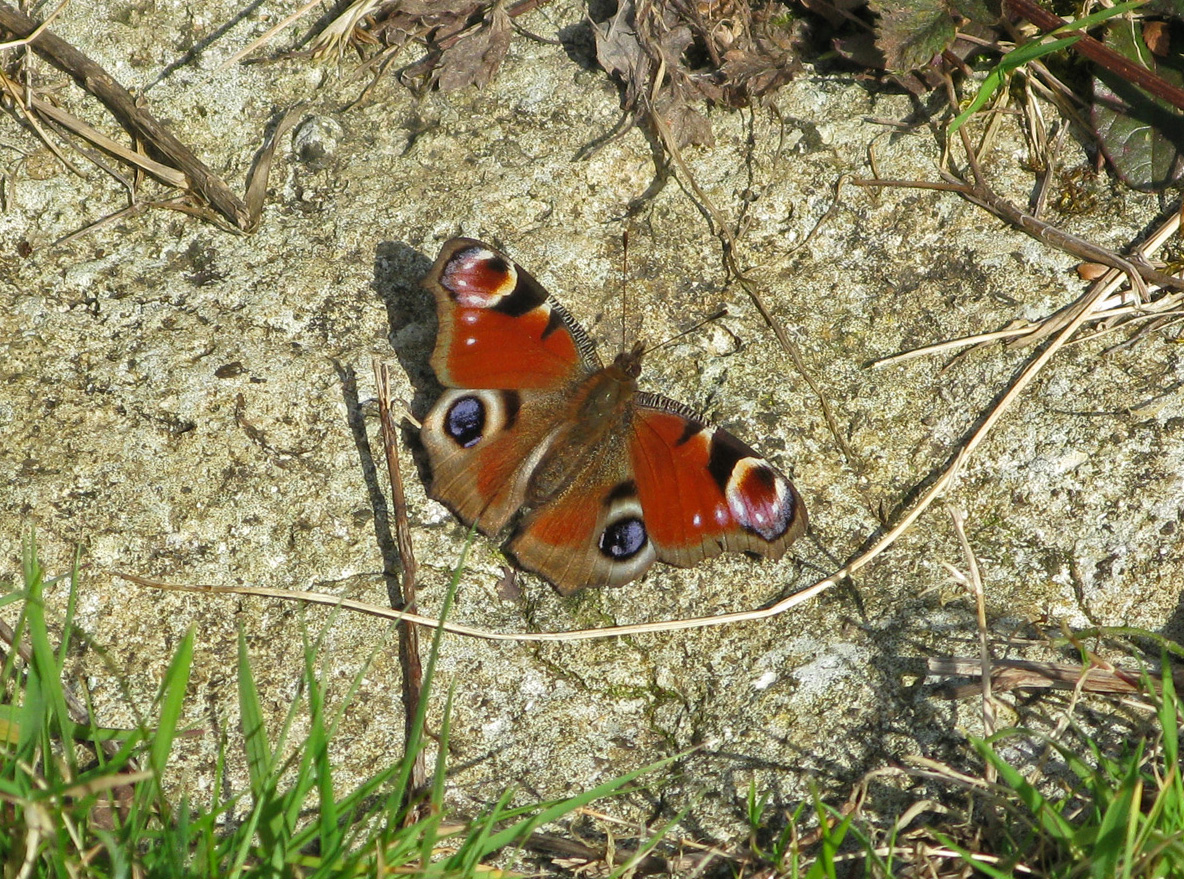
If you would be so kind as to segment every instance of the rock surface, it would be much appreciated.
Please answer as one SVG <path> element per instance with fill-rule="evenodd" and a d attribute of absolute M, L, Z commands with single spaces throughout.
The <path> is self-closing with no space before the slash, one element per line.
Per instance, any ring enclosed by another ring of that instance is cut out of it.
<path fill-rule="evenodd" d="M 837 72 L 804 74 L 776 95 L 779 113 L 710 111 L 716 147 L 685 151 L 697 183 L 723 215 L 743 228 L 739 256 L 827 396 L 853 456 L 844 459 L 813 395 L 741 290 L 724 286 L 719 244 L 687 188 L 671 180 L 632 222 L 624 216 L 655 175 L 651 146 L 637 129 L 576 160 L 619 120 L 619 93 L 591 64 L 587 42 L 552 45 L 515 37 L 500 73 L 486 89 L 414 97 L 387 74 L 354 106 L 369 79 L 354 61 L 218 65 L 297 6 L 102 2 L 67 6 L 53 28 L 134 90 L 212 168 L 240 187 L 266 131 L 289 106 L 307 105 L 278 150 L 262 224 L 252 236 L 231 235 L 184 213 L 152 208 L 60 241 L 128 205 L 126 189 L 73 152 L 76 177 L 8 116 L 0 123 L 6 167 L 0 230 L 0 545 L 4 579 L 17 578 L 21 535 L 33 525 L 50 573 L 63 573 L 80 545 L 85 571 L 77 622 L 104 649 L 77 656 L 102 723 L 130 726 L 147 709 L 176 642 L 193 626 L 199 642 L 187 719 L 205 732 L 177 743 L 174 781 L 209 786 L 219 726 L 236 723 L 235 637 L 245 631 L 266 709 L 283 718 L 302 668 L 302 633 L 320 642 L 334 699 L 366 660 L 373 660 L 336 740 L 341 790 L 402 752 L 398 642 L 385 622 L 268 599 L 146 592 L 116 578 L 116 570 L 179 583 L 314 589 L 385 605 L 383 532 L 373 513 L 386 487 L 373 401 L 372 357 L 393 362 L 398 394 L 420 415 L 437 390 L 427 365 L 436 326 L 431 300 L 417 283 L 444 240 L 461 233 L 498 243 L 563 301 L 611 357 L 620 346 L 620 232 L 632 231 L 626 307 L 647 340 L 661 340 L 726 303 L 730 316 L 650 356 L 642 385 L 695 406 L 792 472 L 810 510 L 813 531 L 779 564 L 728 556 L 688 571 L 657 566 L 643 582 L 565 600 L 528 575 L 519 601 L 501 597 L 497 544 L 479 537 L 461 579 L 454 620 L 505 631 L 552 630 L 699 616 L 756 607 L 822 578 L 867 546 L 944 464 L 1031 353 L 992 347 L 868 370 L 876 357 L 1049 314 L 1081 294 L 1072 259 L 1006 227 L 949 192 L 834 186 L 842 175 L 866 176 L 870 144 L 883 177 L 936 180 L 939 153 L 930 130 L 886 127 L 916 112 L 908 99 Z M 740 838 L 749 781 L 791 807 L 815 785 L 839 798 L 863 772 L 908 753 L 937 754 L 976 719 L 915 683 L 927 656 L 976 654 L 973 602 L 941 565 L 966 566 L 946 511 L 940 505 L 853 582 L 773 620 L 705 630 L 541 646 L 446 638 L 438 683 L 456 687 L 449 795 L 464 814 L 515 785 L 524 799 L 563 796 L 695 745 L 677 773 L 609 807 L 628 819 L 691 806 L 683 832 L 707 842 Z M 948 500 L 967 512 L 969 538 L 983 568 L 991 629 L 1002 638 L 1045 616 L 1071 625 L 1133 625 L 1178 635 L 1184 485 L 1184 351 L 1154 333 L 1120 352 L 1101 354 L 1115 336 L 1063 350 L 971 461 Z M 425 613 L 438 610 L 466 531 L 423 492 L 412 453 L 403 450 Z M 1101 176 L 1090 213 L 1051 219 L 1078 234 L 1120 249 L 1158 216 L 1155 198 L 1116 189 Z M 1018 127 L 1008 120 L 985 165 L 1000 191 L 1024 205 L 1032 184 Z M 582 8 L 561 3 L 521 22 L 532 33 L 580 35 Z M 65 104 L 112 134 L 115 126 L 71 85 Z M 61 87 L 65 77 L 37 61 L 39 81 Z M 1062 165 L 1088 161 L 1069 139 Z M 147 182 L 139 201 L 169 195 Z M 231 783 L 244 783 L 239 753 Z"/>

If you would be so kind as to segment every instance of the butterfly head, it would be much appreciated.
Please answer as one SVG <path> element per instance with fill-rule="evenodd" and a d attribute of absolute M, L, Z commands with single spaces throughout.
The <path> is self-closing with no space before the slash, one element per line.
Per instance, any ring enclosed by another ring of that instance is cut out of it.
<path fill-rule="evenodd" d="M 635 379 L 641 374 L 641 361 L 646 349 L 645 344 L 639 341 L 635 343 L 632 349 L 618 354 L 613 363 L 613 368 L 618 370 L 630 379 Z"/>

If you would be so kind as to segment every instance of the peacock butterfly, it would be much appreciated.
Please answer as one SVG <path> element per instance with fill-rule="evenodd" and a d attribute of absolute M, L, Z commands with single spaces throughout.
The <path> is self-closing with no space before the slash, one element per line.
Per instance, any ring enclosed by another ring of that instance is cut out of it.
<path fill-rule="evenodd" d="M 686 567 L 730 549 L 779 559 L 807 527 L 806 509 L 791 482 L 765 459 L 728 432 L 712 426 L 686 405 L 637 389 L 643 346 L 638 344 L 604 368 L 588 335 L 534 278 L 499 251 L 474 239 L 458 238 L 447 242 L 422 284 L 436 296 L 439 329 L 431 365 L 446 390 L 425 417 L 420 434 L 431 468 L 430 495 L 451 508 L 463 521 L 492 536 L 513 524 L 506 548 L 520 566 L 544 576 L 565 596 L 589 585 L 622 585 L 642 575 L 655 560 Z"/>

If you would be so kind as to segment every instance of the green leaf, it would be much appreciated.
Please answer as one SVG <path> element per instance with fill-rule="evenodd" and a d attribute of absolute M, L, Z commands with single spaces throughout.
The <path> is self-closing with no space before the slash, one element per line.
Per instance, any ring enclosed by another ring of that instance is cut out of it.
<path fill-rule="evenodd" d="M 997 771 L 1002 782 L 1014 791 L 1017 797 L 1024 803 L 1046 833 L 1066 846 L 1074 846 L 1074 828 L 1060 814 L 1054 804 L 1048 800 L 1012 766 L 994 751 L 994 743 L 1000 739 L 1001 734 L 987 741 L 971 737 L 971 743 L 985 760 L 991 763 Z"/>
<path fill-rule="evenodd" d="M 885 57 L 885 67 L 892 72 L 904 73 L 928 66 L 933 57 L 946 49 L 956 35 L 956 19 L 943 0 L 872 0 L 870 7 L 878 16 L 876 31 L 876 45 Z"/>
<path fill-rule="evenodd" d="M 148 756 L 148 764 L 154 774 L 152 781 L 141 785 L 137 791 L 137 805 L 144 815 L 151 813 L 153 802 L 161 791 L 161 781 L 177 730 L 189 681 L 194 649 L 194 632 L 189 629 L 178 647 L 162 681 L 158 700 L 160 713 L 156 728 L 151 734 Z"/>
<path fill-rule="evenodd" d="M 1045 42 L 1038 40 L 1018 46 L 1002 58 L 989 73 L 968 106 L 948 125 L 947 136 L 951 137 L 973 114 L 983 107 L 1004 84 L 1013 71 L 1034 60 L 1039 59 L 1068 47 L 1080 39 L 1082 34 L 1078 33 Z M 1072 31 L 1084 30 L 1141 6 L 1145 0 L 1129 0 L 1113 7 L 1100 10 L 1055 30 L 1046 36 L 1055 36 Z"/>
<path fill-rule="evenodd" d="M 1140 190 L 1157 191 L 1177 183 L 1184 172 L 1184 114 L 1166 102 L 1152 97 L 1124 78 L 1110 71 L 1097 68 L 1094 72 L 1094 96 L 1092 116 L 1104 154 L 1119 176 L 1127 185 Z M 1143 38 L 1143 21 L 1112 21 L 1107 27 L 1105 41 L 1109 47 L 1173 85 L 1184 88 L 1184 56 L 1178 50 L 1160 58 L 1149 50 Z"/>
<path fill-rule="evenodd" d="M 250 666 L 244 634 L 240 631 L 238 641 L 238 677 L 241 726 L 247 758 L 248 775 L 252 793 L 257 798 L 262 796 L 268 784 L 272 761 L 272 756 L 266 726 L 258 693 Z"/>

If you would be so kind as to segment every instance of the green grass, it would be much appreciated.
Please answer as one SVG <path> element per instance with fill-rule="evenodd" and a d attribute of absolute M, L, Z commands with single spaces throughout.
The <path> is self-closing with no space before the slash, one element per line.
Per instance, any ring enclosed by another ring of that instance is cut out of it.
<path fill-rule="evenodd" d="M 1076 31 L 1084 31 L 1107 20 L 1145 6 L 1145 0 L 1131 0 L 1098 11 L 1068 23 L 1047 35 L 1057 38 L 1045 41 L 1037 40 L 1018 46 L 1004 56 L 990 71 L 972 99 L 947 128 L 947 137 L 950 137 L 993 97 L 1000 89 L 1004 88 L 1012 73 L 1030 62 L 1044 58 L 1070 46 L 1079 40 L 1081 35 L 1070 33 Z M 1071 35 L 1057 37 L 1063 33 Z"/>
<path fill-rule="evenodd" d="M 885 828 L 853 810 L 845 815 L 815 799 L 811 815 L 803 806 L 787 817 L 778 816 L 752 786 L 747 803 L 752 865 L 771 869 L 770 876 L 814 879 L 846 877 L 938 877 L 987 876 L 996 879 L 1171 879 L 1184 876 L 1184 798 L 1178 732 L 1184 720 L 1166 657 L 1176 645 L 1165 645 L 1161 687 L 1144 675 L 1144 689 L 1153 717 L 1134 738 L 1123 741 L 1116 730 L 1102 730 L 1100 735 L 1074 726 L 1063 740 L 1020 728 L 1006 729 L 987 739 L 968 739 L 967 761 L 980 757 L 980 774 L 967 799 L 965 777 L 950 771 L 950 794 L 941 810 L 921 809 L 923 817 L 907 823 L 907 844 L 895 824 Z M 1003 755 L 1015 744 L 1027 745 L 1021 752 L 1045 749 L 1051 758 L 1042 772 L 1027 759 L 1021 769 Z M 816 827 L 807 845 L 802 845 L 806 824 Z M 987 782 L 986 767 L 998 773 L 996 782 Z M 1119 739 L 1118 744 L 1102 745 L 1100 738 Z"/>
<path fill-rule="evenodd" d="M 449 817 L 444 804 L 450 694 L 446 694 L 436 765 L 427 791 L 410 792 L 412 759 L 425 745 L 423 730 L 440 643 L 437 633 L 426 662 L 424 695 L 406 753 L 350 791 L 337 792 L 330 758 L 338 726 L 367 669 L 359 670 L 336 711 L 328 711 L 319 641 L 305 639 L 299 697 L 274 730 L 268 727 L 244 641 L 240 636 L 237 665 L 241 729 L 225 731 L 211 790 L 224 792 L 229 750 L 240 749 L 247 762 L 248 789 L 205 803 L 167 798 L 161 782 L 178 739 L 193 657 L 192 632 L 177 647 L 147 720 L 136 731 L 107 730 L 88 721 L 85 707 L 71 706 L 62 683 L 79 586 L 78 565 L 65 577 L 46 580 L 31 539 L 24 553 L 22 584 L 0 595 L 0 607 L 17 616 L 16 642 L 27 645 L 26 660 L 9 650 L 0 671 L 0 862 L 6 879 L 30 877 L 300 877 L 401 875 L 432 877 L 498 875 L 489 862 L 536 829 L 617 792 L 675 758 L 654 764 L 567 799 L 516 807 L 510 790 L 470 821 Z M 1078 727 L 1056 740 L 1016 728 L 982 740 L 969 739 L 959 770 L 977 761 L 982 778 L 969 788 L 952 784 L 943 811 L 918 807 L 903 828 L 865 816 L 859 808 L 838 812 L 815 794 L 810 802 L 786 810 L 751 786 L 745 810 L 750 836 L 716 852 L 719 875 L 836 879 L 840 877 L 967 876 L 1094 879 L 1184 876 L 1184 782 L 1181 778 L 1178 730 L 1183 719 L 1166 658 L 1175 646 L 1165 644 L 1162 687 L 1145 678 L 1151 720 L 1138 735 L 1108 746 Z M 663 825 L 608 875 L 624 876 L 650 852 L 673 853 L 666 837 L 681 815 Z M 1040 775 L 1005 758 L 1016 743 L 1045 749 L 1050 771 Z M 43 598 L 48 587 L 66 588 L 64 613 L 52 630 L 64 633 L 55 648 Z M 997 772 L 998 782 L 985 783 L 987 766 Z M 296 721 L 308 733 L 295 741 Z"/>
<path fill-rule="evenodd" d="M 242 730 L 226 737 L 246 755 L 250 789 L 213 803 L 169 802 L 160 784 L 178 735 L 193 658 L 193 632 L 176 649 L 153 707 L 153 720 L 134 732 L 104 729 L 71 716 L 62 679 L 79 583 L 78 565 L 65 579 L 68 592 L 62 640 L 55 651 L 45 613 L 44 592 L 59 581 L 45 580 L 32 539 L 24 552 L 22 586 L 0 595 L 0 606 L 19 606 L 15 643 L 27 642 L 32 652 L 27 664 L 10 651 L 0 671 L 3 699 L 0 709 L 0 860 L 6 877 L 43 876 L 67 877 L 188 876 L 248 877 L 285 876 L 375 876 L 380 872 L 436 878 L 489 874 L 486 862 L 499 851 L 516 845 L 535 829 L 619 791 L 670 760 L 636 770 L 569 799 L 511 807 L 512 790 L 459 830 L 445 824 L 444 794 L 449 710 L 445 708 L 434 775 L 426 792 L 409 791 L 414 755 L 425 746 L 423 729 L 441 637 L 436 635 L 425 667 L 423 696 L 409 747 L 402 757 L 343 795 L 336 794 L 330 757 L 336 728 L 366 669 L 358 672 L 341 707 L 330 715 L 316 662 L 318 644 L 305 642 L 301 694 L 274 735 L 267 727 L 244 641 L 240 636 L 237 665 Z M 212 791 L 224 791 L 226 752 L 219 755 Z M 308 733 L 301 741 L 289 742 L 294 720 L 304 714 Z"/>
<path fill-rule="evenodd" d="M 1152 681 L 1144 675 L 1144 690 L 1154 709 L 1154 721 L 1147 735 L 1121 745 L 1113 755 L 1089 734 L 1077 730 L 1077 747 L 1017 730 L 1006 730 L 987 740 L 972 741 L 983 760 L 996 769 L 1008 795 L 999 801 L 1009 820 L 1000 821 L 996 853 L 1004 858 L 1001 868 L 979 867 L 990 876 L 1011 876 L 1021 865 L 1049 877 L 1184 877 L 1184 786 L 1180 772 L 1178 730 L 1183 719 L 1165 654 L 1162 690 L 1157 696 Z M 1033 784 L 1000 754 L 1000 747 L 1020 734 L 1035 739 L 1053 751 L 1067 769 L 1068 783 L 1055 796 Z"/>

